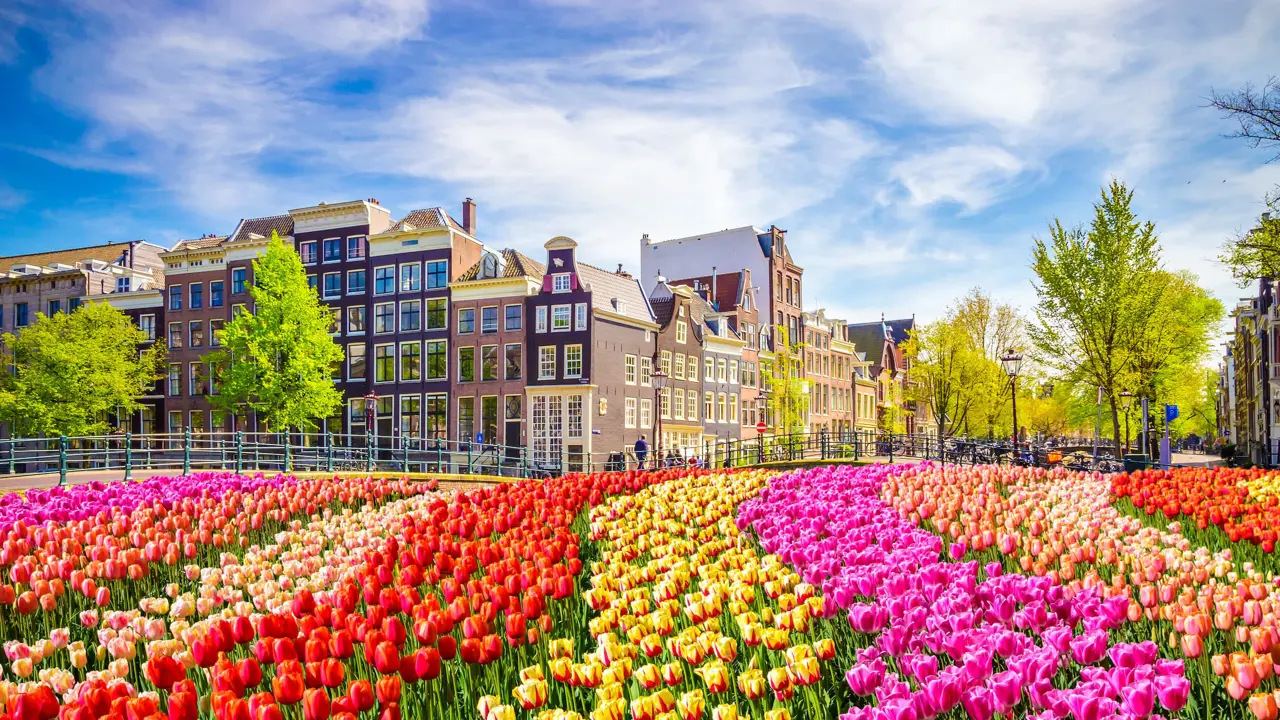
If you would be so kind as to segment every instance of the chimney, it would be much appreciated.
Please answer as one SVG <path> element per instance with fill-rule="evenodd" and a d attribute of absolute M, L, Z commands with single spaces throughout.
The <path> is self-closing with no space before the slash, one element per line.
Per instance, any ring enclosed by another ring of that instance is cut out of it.
<path fill-rule="evenodd" d="M 717 312 L 719 311 L 717 299 L 717 267 L 713 265 L 711 276 L 712 281 L 709 302 Z"/>
<path fill-rule="evenodd" d="M 476 237 L 476 205 L 472 199 L 468 197 L 464 201 L 462 210 L 463 228 L 471 237 Z"/>
<path fill-rule="evenodd" d="M 1261 214 L 1261 219 L 1265 222 L 1270 220 L 1272 212 L 1268 211 Z"/>

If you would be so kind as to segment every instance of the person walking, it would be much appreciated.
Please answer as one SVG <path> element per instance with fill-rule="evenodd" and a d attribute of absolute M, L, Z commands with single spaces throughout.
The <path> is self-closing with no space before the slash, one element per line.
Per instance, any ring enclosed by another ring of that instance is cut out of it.
<path fill-rule="evenodd" d="M 648 444 L 643 433 L 634 445 L 634 450 L 638 463 L 638 469 L 645 469 L 648 453 Z"/>

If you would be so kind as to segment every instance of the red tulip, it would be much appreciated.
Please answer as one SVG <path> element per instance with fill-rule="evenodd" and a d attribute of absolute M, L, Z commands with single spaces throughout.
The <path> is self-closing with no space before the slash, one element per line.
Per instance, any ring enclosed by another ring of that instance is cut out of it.
<path fill-rule="evenodd" d="M 450 635 L 440 635 L 437 641 L 437 645 L 442 659 L 447 661 L 454 659 L 457 655 L 458 646 L 456 638 Z"/>
<path fill-rule="evenodd" d="M 378 720 L 401 720 L 401 714 L 398 702 L 392 702 L 383 707 L 379 713 Z"/>
<path fill-rule="evenodd" d="M 263 677 L 263 673 L 260 665 L 256 659 L 252 657 L 248 657 L 240 660 L 236 663 L 236 671 L 240 681 L 245 688 L 256 688 L 262 681 Z"/>
<path fill-rule="evenodd" d="M 186 668 L 175 658 L 167 656 L 158 656 L 151 659 L 146 663 L 145 672 L 147 678 L 156 688 L 167 692 L 171 690 L 174 684 L 186 677 Z"/>
<path fill-rule="evenodd" d="M 326 690 L 322 689 L 307 689 L 305 693 L 303 704 L 303 720 L 328 720 L 331 712 L 331 702 Z"/>
<path fill-rule="evenodd" d="M 96 592 L 95 597 L 95 603 L 98 608 L 105 607 L 110 604 L 111 596 L 110 589 L 106 587 L 99 587 Z"/>
<path fill-rule="evenodd" d="M 287 705 L 295 704 L 301 701 L 304 690 L 304 680 L 301 675 L 292 673 L 277 675 L 272 681 L 272 692 L 279 703 Z"/>
<path fill-rule="evenodd" d="M 237 644 L 246 644 L 254 638 L 255 634 L 251 621 L 247 617 L 239 616 L 234 619 L 231 626 L 232 637 Z"/>
<path fill-rule="evenodd" d="M 425 647 L 419 649 L 414 656 L 414 665 L 417 676 L 421 679 L 430 681 L 439 677 L 442 669 L 441 654 L 435 647 Z"/>
<path fill-rule="evenodd" d="M 361 679 L 352 682 L 348 689 L 348 697 L 356 707 L 358 712 L 365 712 L 373 707 L 375 700 L 374 689 L 369 680 Z"/>
<path fill-rule="evenodd" d="M 198 713 L 197 697 L 194 693 L 184 692 L 173 692 L 168 695 L 168 720 L 198 720 Z"/>
<path fill-rule="evenodd" d="M 380 673 L 386 675 L 394 674 L 399 670 L 400 656 L 396 647 L 391 641 L 383 641 L 377 645 L 374 651 L 374 656 L 373 663 L 376 670 Z"/>
<path fill-rule="evenodd" d="M 341 629 L 333 633 L 329 641 L 329 652 L 331 656 L 340 659 L 345 659 L 351 657 L 354 653 L 354 647 L 351 633 L 345 629 Z"/>
<path fill-rule="evenodd" d="M 320 682 L 324 687 L 333 688 L 341 686 L 343 682 L 345 672 L 343 664 L 338 660 L 334 658 L 325 658 L 320 664 L 319 674 Z"/>
<path fill-rule="evenodd" d="M 375 690 L 375 694 L 377 699 L 380 704 L 394 703 L 399 701 L 401 696 L 401 678 L 397 675 L 389 675 L 378 679 Z"/>
<path fill-rule="evenodd" d="M 459 647 L 459 654 L 463 661 L 469 664 L 479 663 L 483 658 L 484 650 L 479 639 L 473 638 L 465 638 Z"/>
<path fill-rule="evenodd" d="M 197 666 L 204 668 L 212 667 L 217 660 L 219 653 L 215 643 L 207 637 L 196 638 L 191 647 L 192 655 L 196 662 Z"/>
<path fill-rule="evenodd" d="M 482 640 L 483 654 L 484 655 L 482 663 L 487 664 L 493 662 L 501 657 L 503 650 L 503 644 L 502 639 L 493 634 L 485 636 Z"/>

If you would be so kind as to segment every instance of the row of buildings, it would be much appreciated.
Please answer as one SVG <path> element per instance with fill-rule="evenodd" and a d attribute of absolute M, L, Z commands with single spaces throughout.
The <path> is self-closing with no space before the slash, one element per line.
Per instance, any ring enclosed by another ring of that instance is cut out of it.
<path fill-rule="evenodd" d="M 1241 298 L 1231 313 L 1234 327 L 1228 335 L 1223 358 L 1218 370 L 1217 403 L 1218 433 L 1225 443 L 1235 446 L 1234 455 L 1257 465 L 1273 467 L 1280 464 L 1280 306 L 1277 302 L 1277 279 L 1263 278 L 1258 281 L 1256 293 L 1249 297 Z M 1270 213 L 1263 213 L 1263 220 L 1270 220 Z"/>
<path fill-rule="evenodd" d="M 803 269 L 794 261 L 783 229 L 750 226 L 667 240 L 640 239 L 640 275 L 585 263 L 574 240 L 559 236 L 546 242 L 538 257 L 485 245 L 476 231 L 476 203 L 464 201 L 459 221 L 441 208 L 414 210 L 398 218 L 374 199 L 301 207 L 280 215 L 241 220 L 231 232 L 180 241 L 169 249 L 141 241 L 19 256 L 0 260 L 0 327 L 6 330 L 33 322 L 36 312 L 73 311 L 81 302 L 108 302 L 130 315 L 151 341 L 168 346 L 168 372 L 137 416 L 119 421 L 135 433 L 255 430 L 256 417 L 216 417 L 207 398 L 219 391 L 207 359 L 218 347 L 218 332 L 239 308 L 252 311 L 253 264 L 275 232 L 295 247 L 320 298 L 334 310 L 333 337 L 346 356 L 333 378 L 347 400 L 341 415 L 322 421 L 321 431 L 340 434 L 524 447 L 537 463 L 571 468 L 630 447 L 644 434 L 652 445 L 688 453 L 776 429 L 769 376 L 789 372 L 803 390 L 804 427 L 838 439 L 893 424 L 902 433 L 932 427 L 921 407 L 899 407 L 910 374 L 902 350 L 914 320 L 848 323 L 804 304 Z"/>

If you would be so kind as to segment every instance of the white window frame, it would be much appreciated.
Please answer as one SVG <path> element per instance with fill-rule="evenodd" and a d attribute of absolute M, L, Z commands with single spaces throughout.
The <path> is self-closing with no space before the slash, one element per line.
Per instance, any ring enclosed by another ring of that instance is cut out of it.
<path fill-rule="evenodd" d="M 624 427 L 630 429 L 636 428 L 637 422 L 637 398 L 631 397 L 624 398 Z"/>
<path fill-rule="evenodd" d="M 299 242 L 298 253 L 303 265 L 308 266 L 315 265 L 319 259 L 319 247 L 318 242 L 314 240 L 304 241 Z M 310 245 L 312 258 L 309 262 L 303 249 Z"/>
<path fill-rule="evenodd" d="M 676 326 L 676 342 L 679 344 L 686 344 L 688 336 L 688 324 L 682 320 L 678 320 Z"/>
<path fill-rule="evenodd" d="M 685 396 L 685 390 L 682 388 L 675 388 L 671 405 L 674 419 L 679 420 L 684 420 L 686 403 Z"/>
<path fill-rule="evenodd" d="M 324 273 L 321 279 L 321 291 L 324 298 L 329 299 L 340 298 L 343 294 L 343 281 L 342 272 L 328 272 Z M 338 281 L 337 289 L 335 294 L 328 294 L 327 279 L 331 276 L 337 277 Z"/>
<path fill-rule="evenodd" d="M 651 387 L 652 383 L 652 358 L 646 355 L 640 357 L 640 385 L 644 387 Z"/>
<path fill-rule="evenodd" d="M 739 384 L 739 361 L 735 360 L 729 360 L 729 384 L 734 385 Z"/>
<path fill-rule="evenodd" d="M 556 345 L 544 345 L 539 347 L 538 380 L 554 380 L 557 363 L 558 350 Z"/>
<path fill-rule="evenodd" d="M 717 393 L 717 406 L 718 422 L 723 424 L 731 421 L 726 417 L 727 409 L 727 395 L 723 392 Z"/>
<path fill-rule="evenodd" d="M 423 289 L 423 274 L 421 262 L 411 262 L 407 263 L 399 263 L 397 268 L 396 287 L 398 293 L 406 293 L 421 292 Z M 413 268 L 417 268 L 417 288 L 404 288 L 405 276 L 405 271 Z"/>
<path fill-rule="evenodd" d="M 633 386 L 637 384 L 638 371 L 637 356 L 632 354 L 628 354 L 624 356 L 624 384 Z"/>
<path fill-rule="evenodd" d="M 377 335 L 387 335 L 395 333 L 398 322 L 398 308 L 396 302 L 392 301 L 391 302 L 377 303 L 373 306 L 374 311 L 372 319 L 373 328 L 372 329 L 372 334 Z M 390 329 L 384 331 L 378 329 L 378 312 L 379 308 L 387 307 L 391 307 L 391 318 Z M 366 318 L 366 328 L 369 323 L 369 318 Z"/>
<path fill-rule="evenodd" d="M 572 328 L 572 306 L 568 304 L 553 305 L 551 309 L 551 332 L 569 332 Z M 563 316 L 564 323 L 563 327 L 557 327 L 558 316 L 563 309 Z"/>
<path fill-rule="evenodd" d="M 450 364 L 449 343 L 447 339 L 437 339 L 423 341 L 422 356 L 422 376 L 425 381 L 447 381 L 449 378 L 448 368 Z M 443 364 L 443 374 L 439 377 L 434 377 L 430 376 L 430 364 L 429 359 L 431 354 L 430 347 L 435 344 L 439 344 L 443 346 L 443 353 L 445 360 Z M 437 395 L 441 393 L 431 393 Z"/>
<path fill-rule="evenodd" d="M 649 429 L 652 425 L 652 399 L 640 399 L 640 425 L 641 429 Z"/>
<path fill-rule="evenodd" d="M 695 422 L 698 421 L 698 409 L 699 393 L 695 390 L 689 390 L 686 400 L 686 420 Z"/>
<path fill-rule="evenodd" d="M 376 384 L 393 384 L 397 382 L 398 368 L 398 363 L 397 344 L 393 342 L 391 343 L 377 343 L 373 345 L 373 352 L 370 357 L 373 374 L 373 382 Z M 392 371 L 390 379 L 384 380 L 377 379 L 377 370 L 378 350 L 381 348 L 390 348 L 391 352 L 390 356 L 392 363 Z"/>
<path fill-rule="evenodd" d="M 715 402 L 714 393 L 706 390 L 703 397 L 703 411 L 704 421 L 708 423 L 715 423 Z"/>
<path fill-rule="evenodd" d="M 728 409 L 729 417 L 726 421 L 731 424 L 735 422 L 742 425 L 742 419 L 739 412 L 738 396 L 735 392 L 729 395 Z"/>
<path fill-rule="evenodd" d="M 546 333 L 548 329 L 548 310 L 547 306 L 538 306 L 536 309 L 536 316 L 535 333 Z"/>
<path fill-rule="evenodd" d="M 564 363 L 564 377 L 567 379 L 577 379 L 582 377 L 583 363 L 583 346 L 580 344 L 571 344 L 565 346 Z M 576 350 L 577 358 L 577 372 L 571 371 L 571 360 L 574 350 Z"/>
<path fill-rule="evenodd" d="M 571 291 L 571 273 L 559 273 L 553 274 L 552 293 L 563 293 Z"/>
<path fill-rule="evenodd" d="M 706 356 L 704 359 L 704 381 L 709 382 L 714 382 L 715 378 L 715 360 L 710 356 Z"/>
<path fill-rule="evenodd" d="M 727 360 L 724 358 L 717 358 L 717 382 L 722 383 L 727 382 Z"/>
<path fill-rule="evenodd" d="M 368 377 L 369 364 L 368 345 L 362 342 L 360 343 L 348 343 L 346 347 L 346 356 L 345 360 L 346 368 L 346 379 L 349 381 L 365 381 Z M 359 347 L 365 349 L 364 358 L 364 374 L 359 377 L 354 377 L 351 373 L 352 358 L 351 347 Z"/>
<path fill-rule="evenodd" d="M 577 303 L 574 307 L 574 327 L 576 331 L 585 331 L 587 328 L 587 303 Z"/>
<path fill-rule="evenodd" d="M 395 295 L 398 287 L 398 279 L 397 270 L 395 265 L 374 266 L 373 281 L 373 287 L 369 292 L 375 296 Z M 380 292 L 377 290 L 378 278 L 378 270 L 390 270 L 392 274 L 391 290 L 387 292 Z"/>
<path fill-rule="evenodd" d="M 362 268 L 348 270 L 346 274 L 346 292 L 348 296 L 356 296 L 365 295 L 368 291 L 368 274 L 366 270 Z M 364 273 L 365 281 L 364 289 L 352 291 L 351 286 L 351 277 L 357 273 Z"/>
<path fill-rule="evenodd" d="M 673 377 L 678 380 L 683 380 L 685 377 L 685 355 L 682 353 L 675 353 L 673 360 Z"/>

